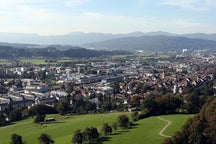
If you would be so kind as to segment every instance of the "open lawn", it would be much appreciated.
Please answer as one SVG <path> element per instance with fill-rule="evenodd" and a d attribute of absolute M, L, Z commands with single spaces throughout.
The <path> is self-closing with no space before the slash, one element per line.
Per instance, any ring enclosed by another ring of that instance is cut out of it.
<path fill-rule="evenodd" d="M 33 124 L 33 119 L 31 118 L 18 122 L 8 126 L 0 127 L 0 144 L 8 144 L 10 140 L 11 133 L 16 133 L 22 136 L 24 140 L 29 144 L 38 144 L 37 137 L 42 133 L 46 133 L 50 135 L 54 140 L 56 144 L 70 144 L 72 136 L 75 131 L 79 129 L 84 129 L 87 127 L 93 127 L 91 126 L 97 127 L 99 131 L 103 123 L 108 123 L 110 124 L 115 121 L 118 115 L 123 113 L 110 113 L 106 114 L 94 114 L 74 116 L 64 117 L 57 115 L 53 116 L 58 120 L 52 124 L 45 124 L 41 125 Z M 130 144 L 132 143 L 137 144 L 154 144 L 161 143 L 164 138 L 158 135 L 159 131 L 166 125 L 166 122 L 160 120 L 156 117 L 151 117 L 138 121 L 135 126 L 127 131 L 122 131 L 120 130 L 115 132 L 107 138 L 107 141 L 102 142 L 105 144 L 121 144 L 119 143 Z M 178 130 L 185 122 L 189 117 L 192 117 L 192 115 L 171 115 L 167 116 L 163 116 L 164 119 L 168 119 L 172 122 L 171 126 L 167 130 L 167 134 L 172 134 Z M 131 113 L 124 113 L 129 115 Z"/>
<path fill-rule="evenodd" d="M 155 115 L 154 117 L 150 117 L 136 122 L 137 125 L 133 127 L 134 128 L 128 130 L 128 132 L 118 131 L 111 136 L 108 140 L 109 141 L 105 141 L 104 144 L 133 144 L 160 144 L 165 138 L 159 135 L 160 130 L 167 124 L 166 122 L 159 120 Z M 176 132 L 181 129 L 181 128 L 187 120 L 189 118 L 193 116 L 194 115 L 168 115 L 164 116 L 160 116 L 163 118 L 171 121 L 173 123 L 165 130 L 165 134 L 169 135 L 173 135 Z"/>

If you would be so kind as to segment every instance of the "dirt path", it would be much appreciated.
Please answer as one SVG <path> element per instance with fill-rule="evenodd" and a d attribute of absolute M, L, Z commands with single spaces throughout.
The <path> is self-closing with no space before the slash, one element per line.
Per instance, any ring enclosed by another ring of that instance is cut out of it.
<path fill-rule="evenodd" d="M 159 116 L 158 115 L 158 119 L 159 119 L 168 123 L 164 126 L 166 127 L 163 127 L 159 133 L 159 135 L 167 138 L 168 136 L 168 138 L 172 136 L 165 135 L 163 134 L 164 132 L 167 128 L 172 122 L 164 119 Z"/>

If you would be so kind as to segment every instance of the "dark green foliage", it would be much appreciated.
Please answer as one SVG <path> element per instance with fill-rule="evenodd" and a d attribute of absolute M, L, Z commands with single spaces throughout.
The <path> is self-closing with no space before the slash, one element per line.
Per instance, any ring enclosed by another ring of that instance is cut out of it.
<path fill-rule="evenodd" d="M 62 115 L 66 114 L 69 110 L 69 104 L 66 102 L 60 102 L 56 104 L 55 107 L 59 113 L 61 115 Z"/>
<path fill-rule="evenodd" d="M 91 102 L 87 100 L 85 100 L 81 98 L 82 99 L 76 99 L 78 100 L 74 99 L 73 98 L 73 102 L 72 109 L 74 113 L 88 113 L 90 111 L 94 111 L 96 108 L 96 104 Z"/>
<path fill-rule="evenodd" d="M 43 105 L 36 105 L 32 107 L 31 108 L 29 111 L 29 115 L 34 116 L 40 114 L 38 115 L 51 114 L 56 114 L 57 112 L 58 111 L 54 108 L 49 106 Z"/>
<path fill-rule="evenodd" d="M 35 57 L 54 58 L 68 57 L 73 58 L 80 58 L 97 57 L 107 55 L 107 56 L 112 55 L 121 55 L 130 54 L 129 52 L 121 51 L 101 51 L 91 50 L 83 48 L 77 47 L 72 49 L 64 50 L 57 50 L 57 49 L 53 47 L 37 49 L 27 49 L 15 48 L 4 46 L 0 46 L 0 57 L 3 58 L 9 58 L 13 57 L 14 58 L 25 57 L 30 58 Z"/>
<path fill-rule="evenodd" d="M 42 134 L 38 137 L 39 144 L 54 144 L 55 143 L 53 139 L 52 141 L 52 138 L 48 135 L 44 133 Z"/>
<path fill-rule="evenodd" d="M 92 127 L 90 128 L 86 128 L 83 133 L 84 139 L 86 141 L 90 143 L 95 141 L 99 138 L 99 134 L 97 128 Z"/>
<path fill-rule="evenodd" d="M 10 112 L 9 117 L 10 122 L 11 121 L 15 121 L 22 120 L 22 115 L 21 110 L 17 110 L 19 109 L 15 110 L 14 110 Z"/>
<path fill-rule="evenodd" d="M 6 122 L 6 118 L 4 114 L 2 113 L 0 113 L 0 126 L 5 125 L 7 121 Z"/>
<path fill-rule="evenodd" d="M 112 109 L 112 103 L 108 101 L 104 101 L 102 105 L 101 106 L 104 112 L 107 111 L 113 110 Z"/>
<path fill-rule="evenodd" d="M 39 115 L 39 114 L 35 116 L 34 122 L 37 123 L 44 122 L 45 118 L 45 115 L 41 115 L 43 114 Z"/>
<path fill-rule="evenodd" d="M 216 98 L 213 99 L 215 100 L 209 100 L 203 107 L 200 113 L 196 115 L 193 119 L 188 120 L 188 121 L 184 126 L 181 131 L 177 133 L 171 138 L 166 139 L 163 143 L 164 144 L 184 144 L 182 143 L 189 144 L 205 144 L 203 143 L 211 144 L 215 144 L 216 142 Z"/>
<path fill-rule="evenodd" d="M 112 133 L 112 129 L 111 125 L 110 127 L 108 123 L 104 123 L 102 126 L 101 132 L 103 133 L 101 134 L 107 135 Z"/>
<path fill-rule="evenodd" d="M 112 124 L 112 128 L 115 130 L 119 129 L 118 128 L 118 123 L 117 122 L 113 122 Z"/>
<path fill-rule="evenodd" d="M 139 120 L 139 113 L 136 111 L 131 114 L 132 119 L 134 122 Z"/>
<path fill-rule="evenodd" d="M 123 129 L 128 129 L 129 127 L 129 118 L 124 114 L 120 115 L 119 114 L 117 121 L 119 127 Z"/>
<path fill-rule="evenodd" d="M 79 130 L 77 130 L 74 134 L 72 138 L 72 143 L 75 144 L 83 144 L 84 140 L 84 136 L 82 132 Z"/>
<path fill-rule="evenodd" d="M 11 135 L 11 140 L 10 144 L 24 144 L 22 140 L 22 136 L 19 135 L 14 133 L 14 134 Z"/>

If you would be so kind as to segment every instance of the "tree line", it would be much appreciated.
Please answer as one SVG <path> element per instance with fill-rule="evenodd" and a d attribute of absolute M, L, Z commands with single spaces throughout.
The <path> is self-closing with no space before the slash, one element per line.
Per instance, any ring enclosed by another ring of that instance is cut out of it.
<path fill-rule="evenodd" d="M 123 129 L 123 130 L 131 128 L 133 124 L 129 120 L 128 116 L 124 114 L 122 114 L 118 116 L 116 121 L 112 123 L 112 125 L 107 124 L 109 123 L 103 123 L 103 124 L 100 131 L 100 133 L 97 128 L 93 127 L 88 128 L 90 127 L 84 128 L 86 129 L 82 131 L 80 130 L 76 130 L 72 137 L 71 142 L 73 144 L 81 144 L 86 143 L 86 144 L 102 142 L 100 141 L 104 140 L 102 138 L 107 136 L 108 135 L 112 134 L 113 130 L 117 130 L 119 128 Z M 47 133 L 42 133 L 38 138 L 38 143 L 41 144 L 54 144 L 55 142 L 50 135 L 46 134 Z M 21 135 L 14 133 L 11 136 L 10 144 L 25 144 L 27 143 L 23 140 Z"/>
<path fill-rule="evenodd" d="M 205 144 L 203 143 L 210 144 L 215 144 L 216 142 L 216 98 L 210 98 L 202 108 L 200 112 L 193 118 L 188 120 L 181 130 L 182 131 L 178 131 L 173 137 L 169 138 L 168 138 L 162 143 L 165 144 L 190 144 Z"/>

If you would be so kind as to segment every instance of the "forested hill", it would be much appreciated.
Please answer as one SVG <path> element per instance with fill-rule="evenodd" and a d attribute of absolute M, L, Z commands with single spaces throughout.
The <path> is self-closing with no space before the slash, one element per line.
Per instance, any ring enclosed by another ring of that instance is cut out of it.
<path fill-rule="evenodd" d="M 211 99 L 204 105 L 199 114 L 198 114 L 192 119 L 191 119 L 186 123 L 181 131 L 177 133 L 171 138 L 166 139 L 164 143 L 162 144 L 215 144 L 216 142 L 216 99 L 215 97 Z"/>
<path fill-rule="evenodd" d="M 96 57 L 114 55 L 121 55 L 130 54 L 129 52 L 121 51 L 101 51 L 85 49 L 86 48 L 75 47 L 72 49 L 63 50 L 59 50 L 53 47 L 47 48 L 29 49 L 15 48 L 7 46 L 1 46 L 0 44 L 0 57 L 3 58 L 7 59 L 10 58 L 18 58 L 23 57 L 30 58 L 35 57 L 54 58 L 68 57 L 69 58 L 83 58 Z"/>
<path fill-rule="evenodd" d="M 132 37 L 128 37 L 115 39 L 103 41 L 101 42 L 91 43 L 83 45 L 85 47 L 97 49 L 103 49 L 122 50 L 141 50 L 153 52 L 160 52 L 177 51 L 181 51 L 186 48 L 189 50 L 195 50 L 200 49 L 205 50 L 203 49 L 212 50 L 216 50 L 216 41 L 211 40 L 199 39 L 195 39 L 183 37 L 171 36 L 164 36 L 160 35 L 162 36 L 150 36 Z"/>

